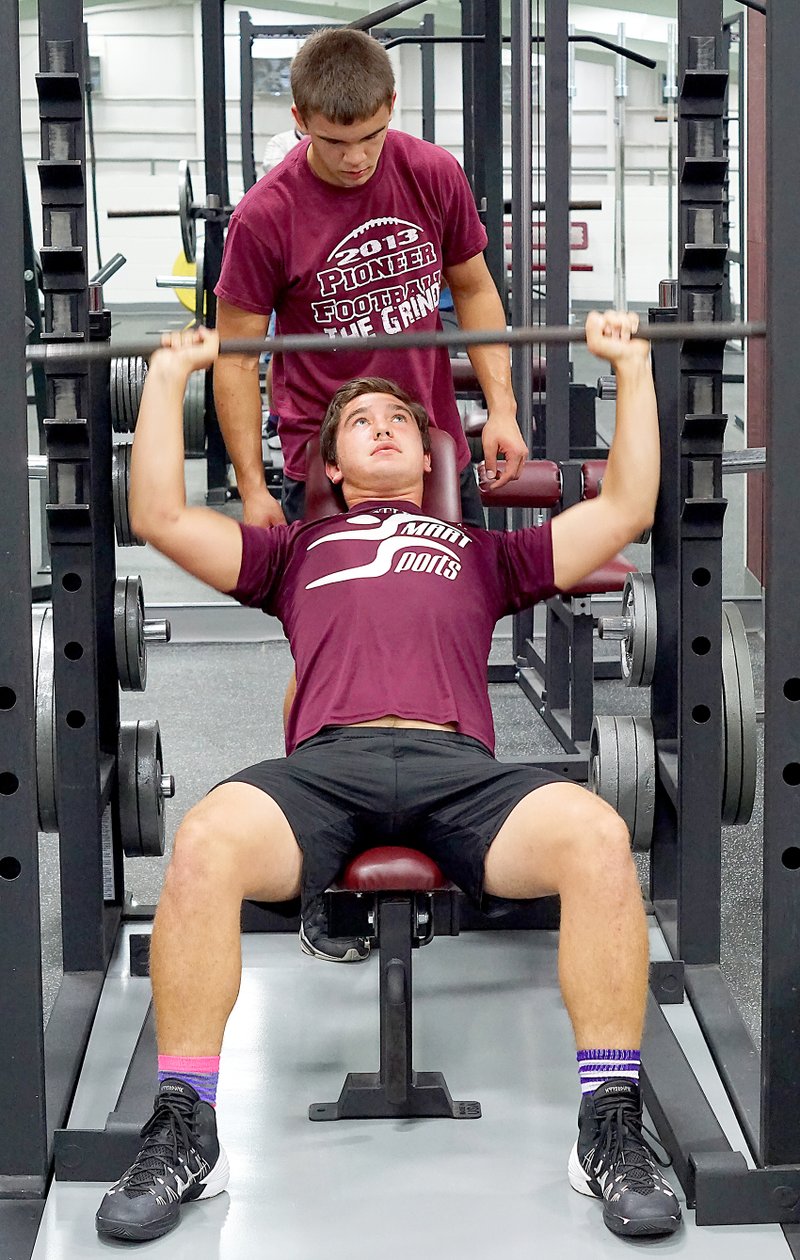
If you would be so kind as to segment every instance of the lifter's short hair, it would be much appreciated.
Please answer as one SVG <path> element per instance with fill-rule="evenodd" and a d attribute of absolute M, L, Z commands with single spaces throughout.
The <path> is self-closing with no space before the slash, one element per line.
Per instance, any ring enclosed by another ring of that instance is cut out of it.
<path fill-rule="evenodd" d="M 374 377 L 365 377 L 352 380 L 339 388 L 330 401 L 320 432 L 320 447 L 322 458 L 325 464 L 335 465 L 337 461 L 336 437 L 343 412 L 347 405 L 362 395 L 374 393 L 390 395 L 402 403 L 413 415 L 421 434 L 423 451 L 428 454 L 431 449 L 429 417 L 424 407 L 394 382 L 384 378 Z"/>
<path fill-rule="evenodd" d="M 362 31 L 341 27 L 317 31 L 308 38 L 293 59 L 291 67 L 291 87 L 295 106 L 304 122 L 315 115 L 320 115 L 332 123 L 345 126 L 371 118 L 384 106 L 391 107 L 395 88 L 394 72 L 387 52 L 376 40 Z"/>

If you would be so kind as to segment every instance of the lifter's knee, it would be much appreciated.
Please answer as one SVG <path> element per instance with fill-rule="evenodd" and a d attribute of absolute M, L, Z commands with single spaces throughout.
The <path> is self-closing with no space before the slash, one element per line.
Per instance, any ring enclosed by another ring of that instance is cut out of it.
<path fill-rule="evenodd" d="M 601 798 L 587 794 L 588 798 L 568 834 L 564 847 L 562 867 L 564 884 L 570 885 L 590 883 L 599 893 L 602 889 L 614 897 L 638 895 L 638 877 L 631 850 L 629 830 L 620 815 Z"/>
<path fill-rule="evenodd" d="M 210 825 L 197 810 L 191 810 L 182 821 L 175 836 L 173 851 L 167 872 L 165 886 L 173 894 L 189 893 L 195 895 L 202 890 L 232 891 L 241 877 L 240 856 L 234 835 L 221 835 L 218 829 Z"/>

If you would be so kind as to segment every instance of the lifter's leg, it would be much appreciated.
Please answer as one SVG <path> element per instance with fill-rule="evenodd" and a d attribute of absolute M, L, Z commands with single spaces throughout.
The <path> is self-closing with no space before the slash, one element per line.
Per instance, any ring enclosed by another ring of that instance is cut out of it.
<path fill-rule="evenodd" d="M 284 814 L 269 796 L 246 783 L 223 784 L 190 811 L 179 828 L 154 923 L 151 948 L 151 970 L 159 1053 L 165 1055 L 216 1056 L 220 1051 L 225 1024 L 237 997 L 241 975 L 240 920 L 242 900 L 287 901 L 299 893 L 303 857 Z"/>
<path fill-rule="evenodd" d="M 105 1196 L 96 1217 L 97 1232 L 111 1238 L 144 1241 L 162 1236 L 178 1223 L 181 1204 L 187 1200 L 219 1194 L 228 1185 L 228 1163 L 217 1137 L 216 1116 L 207 1087 L 213 1081 L 225 1026 L 238 993 L 241 975 L 240 914 L 243 897 L 272 901 L 288 900 L 299 892 L 303 857 L 286 818 L 273 800 L 252 786 L 238 783 L 222 785 L 189 812 L 178 831 L 153 930 L 151 965 L 160 1065 L 165 1068 L 152 1116 L 141 1133 L 145 1141 L 135 1162 Z"/>
<path fill-rule="evenodd" d="M 485 864 L 485 891 L 502 897 L 525 898 L 557 893 L 561 901 L 559 980 L 580 1052 L 592 1051 L 588 1061 L 599 1068 L 600 1077 L 585 1083 L 579 1118 L 579 1136 L 569 1160 L 569 1182 L 577 1191 L 605 1199 L 604 1221 L 613 1232 L 625 1235 L 672 1234 L 682 1219 L 677 1199 L 655 1163 L 660 1162 L 642 1134 L 638 1063 L 648 984 L 648 949 L 646 921 L 627 829 L 617 814 L 599 798 L 572 784 L 549 784 L 528 795 L 512 811 L 489 849 Z M 584 1078 L 590 1076 L 584 1061 Z"/>
<path fill-rule="evenodd" d="M 642 1034 L 648 979 L 648 951 L 646 921 L 627 829 L 621 818 L 602 799 L 575 785 L 550 783 L 527 796 L 512 811 L 489 850 L 485 866 L 485 892 L 518 899 L 558 893 L 561 900 L 559 975 L 563 996 L 572 1021 L 578 1048 L 638 1047 Z"/>

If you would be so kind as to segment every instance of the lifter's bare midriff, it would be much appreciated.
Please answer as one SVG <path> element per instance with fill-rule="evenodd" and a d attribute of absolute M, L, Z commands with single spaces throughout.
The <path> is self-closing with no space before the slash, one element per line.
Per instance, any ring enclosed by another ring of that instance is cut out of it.
<path fill-rule="evenodd" d="M 456 732 L 458 727 L 456 723 L 439 724 L 401 717 L 396 715 L 384 715 L 384 716 L 362 722 L 347 724 L 356 727 L 389 727 L 434 730 Z"/>

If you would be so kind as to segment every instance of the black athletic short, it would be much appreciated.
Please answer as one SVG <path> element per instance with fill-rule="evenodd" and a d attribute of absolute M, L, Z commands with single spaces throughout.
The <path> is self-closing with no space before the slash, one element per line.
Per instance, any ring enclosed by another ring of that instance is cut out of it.
<path fill-rule="evenodd" d="M 274 799 L 284 813 L 303 852 L 302 904 L 328 889 L 353 855 L 380 845 L 408 846 L 431 856 L 443 873 L 487 913 L 507 907 L 506 901 L 483 895 L 484 861 L 490 845 L 516 804 L 532 791 L 547 783 L 567 781 L 559 776 L 524 764 L 498 762 L 485 746 L 472 737 L 453 732 L 403 728 L 329 727 L 305 742 L 286 758 L 265 761 L 236 773 L 224 782 L 243 782 L 258 787 Z"/>
<path fill-rule="evenodd" d="M 460 489 L 462 512 L 462 524 L 480 528 L 485 528 L 485 516 L 473 466 L 469 463 L 460 474 Z M 282 507 L 288 524 L 303 518 L 305 507 L 305 483 L 293 479 L 284 473 L 282 495 Z"/>

